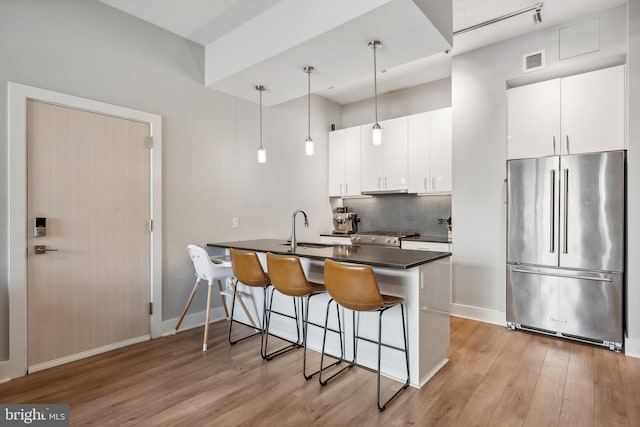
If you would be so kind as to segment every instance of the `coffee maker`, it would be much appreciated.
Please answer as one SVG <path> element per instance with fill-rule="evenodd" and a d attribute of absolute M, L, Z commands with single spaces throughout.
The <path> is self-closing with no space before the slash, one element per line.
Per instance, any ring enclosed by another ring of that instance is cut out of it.
<path fill-rule="evenodd" d="M 351 234 L 357 232 L 357 224 L 359 220 L 356 213 L 348 211 L 347 207 L 338 207 L 335 212 L 333 216 L 333 220 L 334 226 L 333 234 Z"/>

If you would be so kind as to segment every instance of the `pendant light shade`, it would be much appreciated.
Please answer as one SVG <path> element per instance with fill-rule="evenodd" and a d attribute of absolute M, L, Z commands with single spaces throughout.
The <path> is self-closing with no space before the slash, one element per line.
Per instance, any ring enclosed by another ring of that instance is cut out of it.
<path fill-rule="evenodd" d="M 308 76 L 308 135 L 305 141 L 305 152 L 306 156 L 313 156 L 315 151 L 315 145 L 313 140 L 310 134 L 310 108 L 311 108 L 310 104 L 311 100 L 310 83 L 310 74 L 315 68 L 311 66 L 306 66 L 303 70 Z"/>
<path fill-rule="evenodd" d="M 258 85 L 254 88 L 259 91 L 260 101 L 260 108 L 259 112 L 260 122 L 260 144 L 257 153 L 257 157 L 258 163 L 266 163 L 266 151 L 263 147 L 262 134 L 263 130 L 262 129 L 262 93 L 265 89 L 265 87 L 261 85 Z"/>
<path fill-rule="evenodd" d="M 375 122 L 373 126 L 372 133 L 372 144 L 377 146 L 382 144 L 382 128 L 378 122 L 378 113 L 377 90 L 377 68 L 376 53 L 376 49 L 381 46 L 381 42 L 376 40 L 368 42 L 368 46 L 373 50 L 374 80 L 374 92 L 375 114 Z"/>

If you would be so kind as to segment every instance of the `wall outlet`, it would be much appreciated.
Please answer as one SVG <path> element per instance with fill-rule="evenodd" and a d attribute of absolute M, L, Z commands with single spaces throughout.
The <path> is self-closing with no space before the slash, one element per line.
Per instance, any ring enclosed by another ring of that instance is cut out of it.
<path fill-rule="evenodd" d="M 232 218 L 232 228 L 239 228 L 239 221 L 237 217 L 233 217 L 235 218 Z"/>

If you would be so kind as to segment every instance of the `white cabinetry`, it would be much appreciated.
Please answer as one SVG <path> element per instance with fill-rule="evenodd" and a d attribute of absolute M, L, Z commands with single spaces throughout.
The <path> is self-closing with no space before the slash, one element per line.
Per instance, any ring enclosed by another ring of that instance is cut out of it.
<path fill-rule="evenodd" d="M 409 174 L 408 193 L 451 193 L 451 165 L 452 129 L 451 108 L 447 108 L 414 115 L 408 117 L 408 162 Z"/>
<path fill-rule="evenodd" d="M 351 245 L 352 243 L 350 237 L 346 236 L 335 236 L 321 235 L 320 238 L 320 242 L 325 244 L 340 245 Z"/>
<path fill-rule="evenodd" d="M 401 249 L 421 250 L 425 251 L 448 252 L 452 252 L 451 243 L 432 242 L 414 241 L 409 241 L 401 240 Z"/>
<path fill-rule="evenodd" d="M 376 146 L 372 145 L 372 125 L 365 125 L 361 127 L 361 192 L 378 192 L 407 190 L 408 186 L 407 177 L 408 173 L 407 130 L 407 116 L 379 122 L 383 129 L 382 145 Z"/>
<path fill-rule="evenodd" d="M 328 196 L 333 197 L 360 196 L 360 127 L 353 127 L 334 131 L 329 133 Z"/>
<path fill-rule="evenodd" d="M 508 114 L 508 126 L 507 155 L 508 159 L 616 150 L 625 148 L 625 133 L 624 129 L 625 111 L 625 69 L 623 65 L 515 88 L 507 90 Z"/>

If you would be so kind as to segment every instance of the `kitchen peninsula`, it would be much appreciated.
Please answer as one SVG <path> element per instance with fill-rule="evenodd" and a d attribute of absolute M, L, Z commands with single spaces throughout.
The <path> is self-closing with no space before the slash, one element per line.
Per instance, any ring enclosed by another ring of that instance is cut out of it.
<path fill-rule="evenodd" d="M 325 259 L 369 265 L 373 267 L 381 292 L 404 297 L 407 319 L 410 371 L 410 384 L 415 387 L 421 387 L 447 362 L 446 353 L 449 343 L 449 318 L 451 295 L 451 283 L 450 252 L 419 251 L 369 246 L 349 245 L 329 245 L 314 243 L 299 243 L 294 254 L 299 256 L 308 280 L 323 283 L 323 264 Z M 271 239 L 207 243 L 210 248 L 231 248 L 256 251 L 266 271 L 266 253 L 290 254 L 290 244 L 283 240 Z M 400 347 L 402 341 L 400 311 L 395 309 L 385 314 L 382 335 L 383 341 Z M 403 378 L 403 355 L 399 352 L 383 350 L 381 371 L 384 375 L 394 378 Z M 376 345 L 362 341 L 358 343 L 357 363 L 373 368 L 377 362 Z M 273 316 L 271 331 L 276 335 L 295 340 L 295 328 L 290 319 Z M 313 297 L 310 306 L 309 321 L 323 325 L 328 295 Z M 377 318 L 375 313 L 361 313 L 358 319 L 360 335 L 374 338 L 377 334 Z M 254 301 L 254 309 L 256 317 L 261 319 L 261 312 L 256 307 L 262 307 L 262 293 L 241 285 L 239 291 Z M 319 352 L 322 342 L 322 329 L 309 326 L 308 347 Z M 274 296 L 274 310 L 293 312 L 289 297 Z M 338 340 L 329 333 L 326 344 L 330 353 L 339 354 Z M 353 328 L 351 314 L 345 317 L 341 314 L 346 323 L 345 328 L 346 337 L 351 337 Z M 346 339 L 345 359 L 350 360 L 353 354 L 352 340 Z M 233 317 L 246 322 L 243 311 L 236 310 Z M 335 322 L 335 312 L 331 311 L 330 322 Z"/>

